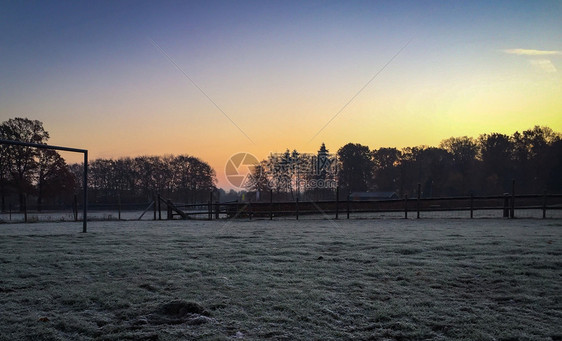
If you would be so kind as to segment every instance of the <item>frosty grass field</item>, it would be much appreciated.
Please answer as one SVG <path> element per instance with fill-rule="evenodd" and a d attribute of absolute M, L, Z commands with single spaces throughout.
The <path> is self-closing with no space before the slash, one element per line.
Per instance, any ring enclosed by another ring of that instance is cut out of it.
<path fill-rule="evenodd" d="M 0 224 L 0 340 L 220 340 L 233 339 L 256 340 L 555 340 L 562 340 L 562 219 L 517 219 L 513 220 L 491 219 L 379 219 L 375 220 L 290 220 L 90 222 L 88 234 L 81 233 L 81 223 Z"/>

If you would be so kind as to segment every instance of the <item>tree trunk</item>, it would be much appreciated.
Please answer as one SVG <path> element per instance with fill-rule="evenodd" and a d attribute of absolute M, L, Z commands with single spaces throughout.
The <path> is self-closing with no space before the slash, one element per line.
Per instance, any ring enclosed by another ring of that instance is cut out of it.
<path fill-rule="evenodd" d="M 42 200 L 42 188 L 41 183 L 39 183 L 38 188 L 37 208 L 38 212 L 41 212 Z"/>
<path fill-rule="evenodd" d="M 26 205 L 26 196 L 20 188 L 19 199 L 19 209 L 21 213 L 23 213 Z"/>
<path fill-rule="evenodd" d="M 5 192 L 5 186 L 3 184 L 0 186 L 1 196 L 1 212 L 5 212 L 6 211 L 5 198 L 6 197 Z"/>

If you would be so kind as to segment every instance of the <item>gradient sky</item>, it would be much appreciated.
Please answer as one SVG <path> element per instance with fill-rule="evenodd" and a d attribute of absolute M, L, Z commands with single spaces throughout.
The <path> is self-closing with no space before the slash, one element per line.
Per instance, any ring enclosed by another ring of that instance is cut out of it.
<path fill-rule="evenodd" d="M 286 148 L 315 153 L 323 141 L 332 153 L 350 141 L 374 148 L 434 145 L 451 136 L 473 136 L 493 132 L 510 134 L 542 124 L 562 132 L 562 1 L 291 1 L 0 1 L 0 122 L 17 116 L 41 120 L 51 135 L 50 144 L 89 149 L 91 159 L 142 155 L 191 154 L 207 162 L 216 170 L 220 187 L 230 187 L 223 174 L 228 157 L 239 152 L 250 152 L 262 160 L 271 152 L 283 152 Z M 80 162 L 80 155 L 62 154 L 70 162 Z"/>

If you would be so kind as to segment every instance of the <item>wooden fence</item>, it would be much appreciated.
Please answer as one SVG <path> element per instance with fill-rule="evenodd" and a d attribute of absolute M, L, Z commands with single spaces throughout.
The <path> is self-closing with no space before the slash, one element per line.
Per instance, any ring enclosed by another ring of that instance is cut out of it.
<path fill-rule="evenodd" d="M 114 220 L 151 219 L 157 220 L 168 219 L 255 219 L 298 219 L 306 217 L 316 219 L 331 219 L 374 218 L 379 217 L 410 218 L 453 217 L 461 218 L 500 217 L 510 218 L 523 217 L 562 218 L 562 194 L 520 195 L 509 194 L 493 196 L 475 196 L 432 198 L 405 197 L 398 199 L 376 201 L 358 200 L 290 201 L 273 201 L 273 195 L 268 202 L 215 202 L 211 193 L 207 202 L 195 204 L 185 204 L 175 203 L 159 196 L 149 203 L 128 204 L 119 202 L 109 205 L 89 204 L 92 213 L 88 219 Z M 62 220 L 66 221 L 79 220 L 79 204 L 76 199 L 71 209 L 66 208 L 62 218 L 53 213 L 60 211 L 31 212 L 29 218 L 26 205 L 21 211 L 9 210 L 0 216 L 0 222 L 26 222 Z"/>
<path fill-rule="evenodd" d="M 300 216 L 311 215 L 319 215 L 325 218 L 336 219 L 345 218 L 349 219 L 362 213 L 397 213 L 406 218 L 421 218 L 425 212 L 467 212 L 466 218 L 474 218 L 474 211 L 495 211 L 500 212 L 502 217 L 509 218 L 516 218 L 516 211 L 525 210 L 542 210 L 542 218 L 546 218 L 548 210 L 562 210 L 562 194 L 545 194 L 538 195 L 519 195 L 507 194 L 496 196 L 476 196 L 429 198 L 408 198 L 374 201 L 358 200 L 298 201 L 300 200 L 277 202 L 272 201 L 266 202 L 211 202 L 185 205 L 175 204 L 165 199 L 159 199 L 158 212 L 159 219 L 162 219 L 161 204 L 165 206 L 167 214 L 165 219 L 174 219 L 178 217 L 185 219 L 213 219 L 258 218 L 293 217 L 298 220 Z"/>

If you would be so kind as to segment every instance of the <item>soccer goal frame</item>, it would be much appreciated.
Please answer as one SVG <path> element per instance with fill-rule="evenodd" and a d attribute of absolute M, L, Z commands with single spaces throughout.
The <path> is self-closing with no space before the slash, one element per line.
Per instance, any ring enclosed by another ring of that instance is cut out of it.
<path fill-rule="evenodd" d="M 5 145 L 11 145 L 31 147 L 42 149 L 46 149 L 79 153 L 82 153 L 84 157 L 83 184 L 83 228 L 82 232 L 85 233 L 87 232 L 87 222 L 88 200 L 87 190 L 88 188 L 87 184 L 88 166 L 88 150 L 75 148 L 66 147 L 49 145 L 16 141 L 6 140 L 0 139 L 0 144 Z"/>

